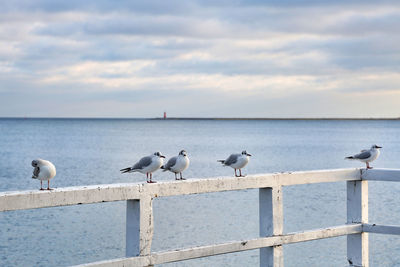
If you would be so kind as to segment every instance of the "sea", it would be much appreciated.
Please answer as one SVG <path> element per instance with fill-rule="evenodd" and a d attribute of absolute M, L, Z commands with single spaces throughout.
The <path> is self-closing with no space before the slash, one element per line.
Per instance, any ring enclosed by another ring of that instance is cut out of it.
<path fill-rule="evenodd" d="M 224 167 L 216 161 L 246 149 L 252 156 L 249 163 L 243 170 L 243 174 L 256 174 L 277 172 L 364 167 L 362 162 L 344 160 L 345 156 L 354 154 L 375 144 L 382 146 L 380 157 L 370 165 L 377 168 L 400 168 L 400 120 L 165 120 L 142 119 L 0 119 L 0 192 L 8 191 L 39 190 L 40 182 L 31 178 L 33 169 L 30 162 L 38 157 L 52 161 L 57 169 L 57 174 L 50 184 L 53 188 L 116 183 L 145 183 L 145 175 L 139 173 L 121 174 L 119 170 L 132 165 L 142 157 L 159 151 L 168 158 L 177 155 L 182 148 L 187 151 L 191 162 L 183 177 L 188 179 L 233 176 L 235 172 L 229 167 Z M 125 253 L 125 231 L 126 201 L 6 212 L 0 212 L 0 266 L 68 266 L 124 257 Z M 154 252 L 254 238 L 258 237 L 258 189 L 160 198 L 154 199 L 154 236 L 152 248 Z M 346 224 L 346 182 L 285 186 L 283 192 L 285 233 Z M 284 246 L 284 266 L 347 266 L 346 251 L 346 236 L 288 245 Z M 400 221 L 400 183 L 390 182 L 369 182 L 369 223 L 398 225 Z M 400 236 L 369 234 L 370 266 L 400 266 Z M 166 266 L 259 266 L 259 250 L 247 251 L 160 265 Z M 166 181 L 175 179 L 173 173 L 157 171 L 153 176 L 153 180 Z"/>

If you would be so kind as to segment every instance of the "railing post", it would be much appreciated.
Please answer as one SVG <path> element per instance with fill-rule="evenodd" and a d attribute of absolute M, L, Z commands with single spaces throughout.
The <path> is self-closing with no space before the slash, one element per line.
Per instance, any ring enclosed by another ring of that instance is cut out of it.
<path fill-rule="evenodd" d="M 347 224 L 358 223 L 368 223 L 368 181 L 347 181 Z M 350 266 L 365 267 L 369 267 L 369 250 L 368 233 L 364 232 L 360 234 L 352 234 L 347 236 L 347 258 Z"/>
<path fill-rule="evenodd" d="M 127 200 L 126 225 L 126 257 L 130 257 L 150 255 L 151 251 L 151 247 L 153 235 L 153 224 L 152 203 L 152 199 L 149 197 L 144 197 L 139 200 Z"/>
<path fill-rule="evenodd" d="M 271 188 L 259 188 L 259 204 L 260 236 L 263 237 L 283 234 L 283 213 L 282 190 L 282 186 L 278 186 Z M 283 267 L 283 246 L 275 246 L 273 247 L 260 248 L 260 267 Z"/>

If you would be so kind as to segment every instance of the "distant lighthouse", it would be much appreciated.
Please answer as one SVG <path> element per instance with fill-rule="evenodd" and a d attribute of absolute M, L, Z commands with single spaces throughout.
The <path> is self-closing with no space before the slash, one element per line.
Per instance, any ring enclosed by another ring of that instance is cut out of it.
<path fill-rule="evenodd" d="M 165 111 L 164 112 L 163 116 L 164 120 L 167 118 L 167 115 Z"/>

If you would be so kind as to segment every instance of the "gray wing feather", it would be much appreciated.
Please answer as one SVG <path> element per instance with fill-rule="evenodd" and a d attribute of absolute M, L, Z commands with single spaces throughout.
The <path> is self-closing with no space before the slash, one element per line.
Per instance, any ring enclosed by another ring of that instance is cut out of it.
<path fill-rule="evenodd" d="M 37 178 L 40 172 L 40 168 L 39 167 L 35 167 L 33 171 L 33 177 L 36 178 Z"/>
<path fill-rule="evenodd" d="M 371 155 L 370 151 L 364 151 L 364 152 L 354 155 L 353 157 L 357 159 L 366 159 L 370 157 Z"/>
<path fill-rule="evenodd" d="M 168 170 L 176 164 L 177 158 L 178 157 L 172 157 L 167 163 L 164 167 L 164 169 Z"/>
<path fill-rule="evenodd" d="M 148 156 L 147 157 L 143 157 L 140 161 L 135 164 L 132 169 L 134 170 L 137 169 L 142 169 L 150 165 L 152 161 L 152 158 Z"/>
<path fill-rule="evenodd" d="M 233 154 L 231 155 L 225 160 L 224 164 L 228 166 L 237 162 L 239 155 L 240 154 Z"/>

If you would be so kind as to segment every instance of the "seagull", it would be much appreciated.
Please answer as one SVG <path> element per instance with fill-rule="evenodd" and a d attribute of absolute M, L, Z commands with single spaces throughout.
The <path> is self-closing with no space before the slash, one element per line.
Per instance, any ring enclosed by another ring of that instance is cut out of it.
<path fill-rule="evenodd" d="M 379 149 L 383 147 L 376 145 L 372 145 L 370 149 L 368 150 L 362 150 L 361 153 L 359 153 L 355 155 L 347 157 L 344 159 L 357 160 L 358 160 L 366 163 L 366 167 L 367 169 L 371 169 L 374 168 L 369 166 L 369 162 L 371 162 L 378 158 L 379 154 L 380 156 L 380 151 Z"/>
<path fill-rule="evenodd" d="M 168 171 L 172 171 L 175 175 L 175 180 L 184 180 L 186 179 L 182 177 L 182 172 L 186 169 L 188 168 L 190 161 L 185 150 L 181 150 L 178 155 L 169 159 L 166 165 L 162 166 L 163 172 Z M 177 173 L 181 174 L 180 175 L 180 179 L 177 178 Z"/>
<path fill-rule="evenodd" d="M 43 179 L 48 181 L 48 185 L 47 190 L 51 190 L 49 183 L 50 179 L 52 179 L 56 174 L 56 169 L 54 165 L 49 161 L 41 159 L 34 159 L 31 164 L 34 168 L 32 178 L 40 180 L 41 186 L 40 190 L 44 190 L 42 186 Z"/>
<path fill-rule="evenodd" d="M 146 174 L 147 179 L 147 183 L 154 183 L 157 181 L 152 181 L 152 172 L 154 172 L 159 169 L 163 164 L 163 158 L 166 158 L 159 152 L 155 152 L 154 154 L 141 158 L 140 160 L 131 167 L 126 168 L 119 170 L 123 173 L 138 172 L 145 174 Z"/>
<path fill-rule="evenodd" d="M 245 167 L 249 161 L 249 156 L 252 156 L 245 151 L 247 150 L 243 150 L 241 154 L 232 154 L 225 160 L 218 160 L 218 162 L 220 162 L 225 166 L 229 166 L 235 169 L 235 177 L 240 177 L 244 177 L 241 172 L 241 168 Z M 239 169 L 239 171 L 240 175 L 238 176 L 237 173 L 237 169 Z"/>

